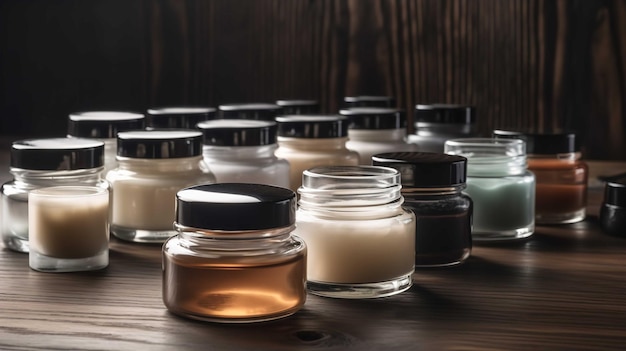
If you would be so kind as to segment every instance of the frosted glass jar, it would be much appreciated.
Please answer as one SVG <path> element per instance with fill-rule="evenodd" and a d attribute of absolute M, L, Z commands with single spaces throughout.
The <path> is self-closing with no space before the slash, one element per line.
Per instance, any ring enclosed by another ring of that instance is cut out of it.
<path fill-rule="evenodd" d="M 495 138 L 518 138 L 524 140 L 527 146 L 528 169 L 536 175 L 536 198 L 535 219 L 537 224 L 562 224 L 580 222 L 586 217 L 588 168 L 585 162 L 580 160 L 581 154 L 577 151 L 575 133 L 537 133 L 499 130 L 493 132 Z"/>
<path fill-rule="evenodd" d="M 209 165 L 218 183 L 253 183 L 273 185 L 289 189 L 289 164 L 286 160 L 277 158 L 274 153 L 277 148 L 276 136 L 277 122 L 248 120 L 215 120 L 198 123 L 198 127 L 203 134 L 203 154 L 205 162 Z"/>
<path fill-rule="evenodd" d="M 287 316 L 296 312 L 304 305 L 306 297 L 306 247 L 303 241 L 291 234 L 294 228 L 296 203 L 294 193 L 287 189 L 257 184 L 238 184 L 228 183 L 196 186 L 180 190 L 177 195 L 177 212 L 175 226 L 179 234 L 171 238 L 163 245 L 163 301 L 167 308 L 174 313 L 194 319 L 231 323 L 266 321 Z"/>
<path fill-rule="evenodd" d="M 104 142 L 104 170 L 102 174 L 105 175 L 110 170 L 117 167 L 116 155 L 117 147 L 116 134 L 121 131 L 143 129 L 145 126 L 145 118 L 143 114 L 131 112 L 113 111 L 89 111 L 69 114 L 68 123 L 68 137 L 92 138 Z"/>
<path fill-rule="evenodd" d="M 31 269 L 46 272 L 65 272 L 99 270 L 108 266 L 109 260 L 109 194 L 107 189 L 91 186 L 57 186 L 35 189 L 29 193 L 29 265 Z"/>
<path fill-rule="evenodd" d="M 403 198 L 401 194 L 400 175 L 396 169 L 371 166 L 336 166 L 332 167 L 317 167 L 304 171 L 303 184 L 299 190 L 300 198 L 296 218 L 296 229 L 294 233 L 305 241 L 308 247 L 307 286 L 310 292 L 317 295 L 342 298 L 372 298 L 394 295 L 411 288 L 415 257 L 415 218 L 412 212 L 402 208 Z"/>
<path fill-rule="evenodd" d="M 402 152 L 417 151 L 417 145 L 406 143 L 406 118 L 402 111 L 391 108 L 367 107 L 356 107 L 348 109 L 341 109 L 340 114 L 347 117 L 350 122 L 348 129 L 348 141 L 345 147 L 358 153 L 360 157 L 360 164 L 365 165 L 372 165 L 372 156 L 376 154 L 390 152 Z"/>
<path fill-rule="evenodd" d="M 474 108 L 469 106 L 446 104 L 435 104 L 427 105 L 419 104 L 415 106 L 414 115 L 414 133 L 409 135 L 407 139 L 409 143 L 417 144 L 419 152 L 428 152 L 443 153 L 446 140 L 475 137 L 479 136 L 475 129 L 475 125 L 476 117 Z"/>
<path fill-rule="evenodd" d="M 282 113 L 282 108 L 276 104 L 264 103 L 244 103 L 242 104 L 227 104 L 219 105 L 219 118 L 224 119 L 241 119 L 258 120 L 273 121 L 275 117 Z"/>
<path fill-rule="evenodd" d="M 28 195 L 33 190 L 46 187 L 61 186 L 94 186 L 107 189 L 109 184 L 102 178 L 104 159 L 104 143 L 98 140 L 79 138 L 50 138 L 48 139 L 32 139 L 16 141 L 12 144 L 10 154 L 10 173 L 14 176 L 13 180 L 2 185 L 2 196 L 0 226 L 5 247 L 18 252 L 29 252 L 28 201 Z"/>
<path fill-rule="evenodd" d="M 379 107 L 396 108 L 396 101 L 394 97 L 390 96 L 368 95 L 360 95 L 358 96 L 350 96 L 344 97 L 344 104 L 343 104 L 345 108 L 358 107 Z"/>
<path fill-rule="evenodd" d="M 211 107 L 201 107 L 181 106 L 179 107 L 170 107 L 152 108 L 147 110 L 146 121 L 146 129 L 150 130 L 167 128 L 182 129 L 196 129 L 196 126 L 199 122 L 216 119 L 216 109 Z"/>
<path fill-rule="evenodd" d="M 202 135 L 200 131 L 184 130 L 154 130 L 150 131 L 130 131 L 118 133 L 118 167 L 106 175 L 111 187 L 111 233 L 120 239 L 136 242 L 162 242 L 176 233 L 172 226 L 175 218 L 175 195 L 181 189 L 192 185 L 216 182 L 215 178 L 203 160 L 202 153 Z"/>
<path fill-rule="evenodd" d="M 470 197 L 462 193 L 466 186 L 466 157 L 434 153 L 408 152 L 376 154 L 373 158 L 373 165 L 395 168 L 401 173 L 402 193 L 404 200 L 404 207 L 413 211 L 416 217 L 415 226 L 416 237 L 415 250 L 416 254 L 415 261 L 416 267 L 448 266 L 462 263 L 470 256 L 472 245 L 471 225 L 472 221 L 472 201 Z"/>
<path fill-rule="evenodd" d="M 277 100 L 276 104 L 281 107 L 281 115 L 296 115 L 319 114 L 320 112 L 320 106 L 318 100 Z"/>
<path fill-rule="evenodd" d="M 307 115 L 305 116 L 285 116 L 277 117 L 278 127 L 278 141 L 279 147 L 275 153 L 277 157 L 286 159 L 290 164 L 290 188 L 296 192 L 302 183 L 302 174 L 304 170 L 318 166 L 341 165 L 359 165 L 359 154 L 346 148 L 348 122 L 347 117 L 339 116 Z"/>
<path fill-rule="evenodd" d="M 467 138 L 446 141 L 445 150 L 447 154 L 457 155 L 466 157 L 468 161 L 467 170 L 467 187 L 465 191 L 472 199 L 474 204 L 472 236 L 473 240 L 501 240 L 522 239 L 530 236 L 534 233 L 535 225 L 535 177 L 527 168 L 525 143 L 521 140 L 510 139 Z"/>

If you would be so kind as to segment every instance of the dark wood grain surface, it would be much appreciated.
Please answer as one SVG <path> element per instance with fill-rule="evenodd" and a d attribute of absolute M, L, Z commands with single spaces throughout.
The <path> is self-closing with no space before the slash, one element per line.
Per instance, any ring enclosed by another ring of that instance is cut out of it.
<path fill-rule="evenodd" d="M 221 103 L 271 101 L 281 98 L 318 98 L 326 112 L 336 112 L 344 95 L 377 94 L 396 96 L 400 107 L 411 111 L 413 104 L 443 102 L 476 105 L 480 132 L 488 134 L 496 127 L 530 128 L 542 131 L 567 128 L 578 132 L 587 158 L 626 160 L 626 2 L 622 0 L 259 0 L 244 1 L 222 0 L 56 0 L 1 0 L 0 11 L 0 135 L 64 136 L 67 114 L 83 110 L 114 109 L 144 111 L 147 107 L 188 104 L 216 106 Z"/>
<path fill-rule="evenodd" d="M 28 269 L 28 255 L 0 249 L 0 350 L 7 350 L 373 350 L 622 350 L 626 342 L 626 264 L 626 239 L 610 237 L 600 231 L 597 220 L 598 206 L 602 198 L 600 183 L 594 181 L 590 190 L 589 216 L 583 223 L 562 226 L 538 227 L 536 234 L 526 241 L 503 245 L 476 246 L 466 264 L 442 269 L 420 269 L 414 275 L 414 285 L 409 291 L 393 297 L 371 300 L 347 300 L 324 298 L 309 295 L 304 308 L 293 316 L 276 321 L 246 325 L 225 325 L 187 320 L 168 314 L 161 300 L 161 259 L 159 246 L 129 244 L 113 239 L 110 246 L 110 266 L 103 271 L 87 273 L 42 273 Z M 593 177 L 626 171 L 626 163 L 590 162 Z M 10 176 L 3 170 L 2 179 Z"/>

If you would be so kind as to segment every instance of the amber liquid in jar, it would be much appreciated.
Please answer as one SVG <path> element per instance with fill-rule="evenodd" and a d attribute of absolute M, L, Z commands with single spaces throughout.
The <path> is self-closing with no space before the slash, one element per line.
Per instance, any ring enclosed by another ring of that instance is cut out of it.
<path fill-rule="evenodd" d="M 528 158 L 528 168 L 536 175 L 536 223 L 573 223 L 584 219 L 587 199 L 587 177 L 588 171 L 585 163 L 577 160 L 539 159 Z"/>
<path fill-rule="evenodd" d="M 180 260 L 170 256 L 164 259 L 163 298 L 166 305 L 172 312 L 192 318 L 211 321 L 210 315 L 221 321 L 225 319 L 235 322 L 239 319 L 246 322 L 254 319 L 269 320 L 295 313 L 304 304 L 306 292 L 303 288 L 306 275 L 301 274 L 306 268 L 306 261 L 301 257 L 302 253 L 288 258 L 284 258 L 262 264 L 258 262 L 242 262 L 238 259 L 231 262 L 223 259 L 209 264 L 205 259 L 194 259 L 190 257 Z M 177 284 L 176 290 L 170 288 Z"/>

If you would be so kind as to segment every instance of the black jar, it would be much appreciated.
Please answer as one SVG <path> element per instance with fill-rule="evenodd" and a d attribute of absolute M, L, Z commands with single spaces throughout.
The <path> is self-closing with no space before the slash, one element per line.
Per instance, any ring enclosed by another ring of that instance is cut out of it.
<path fill-rule="evenodd" d="M 600 216 L 601 226 L 604 232 L 610 235 L 615 236 L 626 237 L 626 178 L 620 178 L 622 179 L 611 180 L 605 184 L 605 190 L 604 199 L 600 209 Z"/>
<path fill-rule="evenodd" d="M 372 160 L 373 165 L 396 168 L 401 173 L 402 193 L 404 200 L 404 207 L 413 211 L 416 217 L 415 266 L 420 267 L 448 266 L 462 263 L 470 256 L 472 244 L 471 229 L 473 202 L 470 197 L 462 193 L 466 186 L 466 178 L 467 158 L 460 156 L 433 153 L 413 152 L 397 152 L 373 155 Z"/>

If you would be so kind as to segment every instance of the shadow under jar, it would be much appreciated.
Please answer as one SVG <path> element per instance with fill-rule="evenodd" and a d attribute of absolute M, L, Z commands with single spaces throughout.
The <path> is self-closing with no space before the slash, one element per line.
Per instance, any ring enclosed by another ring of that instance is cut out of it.
<path fill-rule="evenodd" d="M 535 177 L 527 168 L 525 148 L 524 141 L 516 139 L 469 138 L 449 140 L 445 142 L 445 150 L 447 154 L 463 156 L 467 158 L 467 187 L 465 191 L 473 200 L 473 220 L 472 237 L 473 241 L 493 241 L 521 239 L 531 236 L 535 229 Z"/>
<path fill-rule="evenodd" d="M 495 130 L 493 134 L 495 138 L 517 138 L 526 141 L 528 169 L 534 173 L 536 178 L 536 198 L 535 219 L 537 224 L 564 224 L 582 221 L 586 215 L 588 167 L 585 162 L 580 160 L 581 155 L 576 149 L 575 133 L 534 133 L 503 130 Z"/>
<path fill-rule="evenodd" d="M 471 227 L 472 219 L 472 201 L 470 197 L 462 193 L 466 186 L 466 157 L 434 153 L 406 152 L 375 154 L 372 159 L 373 165 L 389 167 L 396 169 L 401 173 L 402 193 L 404 200 L 404 207 L 411 210 L 415 215 L 415 231 L 416 235 L 415 248 L 415 267 L 447 266 L 462 263 L 470 256 L 472 245 Z"/>
<path fill-rule="evenodd" d="M 400 190 L 400 174 L 396 169 L 371 166 L 335 166 L 331 167 L 317 167 L 304 171 L 297 214 L 295 234 L 304 239 L 308 247 L 307 286 L 311 293 L 322 296 L 341 298 L 374 298 L 394 295 L 409 289 L 412 284 L 415 256 L 415 230 L 413 213 L 402 208 L 403 199 Z"/>
<path fill-rule="evenodd" d="M 177 209 L 175 226 L 178 234 L 167 240 L 163 247 L 163 302 L 170 312 L 194 319 L 228 323 L 239 323 L 271 320 L 287 316 L 296 312 L 304 305 L 306 297 L 306 261 L 307 251 L 305 243 L 291 234 L 294 229 L 296 201 L 294 193 L 288 189 L 258 184 L 223 183 L 196 186 L 180 190 L 176 196 Z"/>

